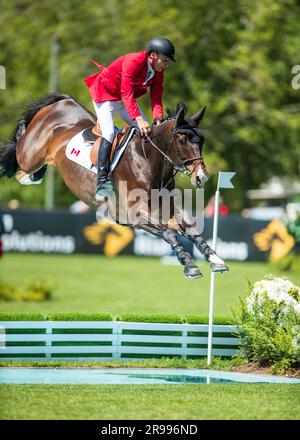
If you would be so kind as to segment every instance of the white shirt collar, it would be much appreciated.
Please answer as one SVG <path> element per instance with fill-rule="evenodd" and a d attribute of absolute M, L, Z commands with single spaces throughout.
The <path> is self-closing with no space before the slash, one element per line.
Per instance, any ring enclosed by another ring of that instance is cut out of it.
<path fill-rule="evenodd" d="M 148 58 L 148 69 L 145 81 L 144 81 L 143 85 L 147 85 L 146 84 L 150 79 L 152 79 L 155 73 L 155 71 L 152 66 L 150 61 Z"/>

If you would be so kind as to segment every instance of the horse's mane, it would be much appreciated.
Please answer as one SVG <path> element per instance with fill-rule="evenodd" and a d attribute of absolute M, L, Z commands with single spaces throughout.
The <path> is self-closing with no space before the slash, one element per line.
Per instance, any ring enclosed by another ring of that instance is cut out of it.
<path fill-rule="evenodd" d="M 185 116 L 187 112 L 187 107 L 186 103 L 182 102 L 178 103 L 177 103 L 173 111 L 168 108 L 166 109 L 167 115 L 167 119 L 172 119 L 176 117 L 179 111 L 183 108 L 184 108 L 184 112 Z"/>
<path fill-rule="evenodd" d="M 184 112 L 184 118 L 183 125 L 192 126 L 190 127 L 197 128 L 197 125 L 193 119 L 187 116 L 187 112 L 188 108 L 186 103 L 182 102 L 178 103 L 177 103 L 173 111 L 172 111 L 168 108 L 166 108 L 167 116 L 164 120 L 170 120 L 176 118 L 177 115 L 183 108 Z"/>

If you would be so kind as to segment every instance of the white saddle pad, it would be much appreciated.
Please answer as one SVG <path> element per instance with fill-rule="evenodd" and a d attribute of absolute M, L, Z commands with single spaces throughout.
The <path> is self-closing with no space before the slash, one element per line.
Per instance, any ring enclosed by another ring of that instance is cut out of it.
<path fill-rule="evenodd" d="M 85 141 L 82 135 L 84 130 L 76 134 L 69 142 L 66 148 L 66 157 L 70 160 L 74 162 L 92 172 L 97 174 L 97 168 L 92 163 L 90 159 L 90 153 L 93 143 L 89 141 Z M 110 165 L 110 173 L 114 170 L 120 159 L 125 149 L 129 142 L 137 131 L 137 128 L 133 127 L 126 140 L 125 144 L 120 148 L 116 150 L 112 161 Z"/>

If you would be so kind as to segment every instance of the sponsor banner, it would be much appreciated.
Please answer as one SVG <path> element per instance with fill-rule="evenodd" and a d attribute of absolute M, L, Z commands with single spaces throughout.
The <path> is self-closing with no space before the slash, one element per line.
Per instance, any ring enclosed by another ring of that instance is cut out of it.
<path fill-rule="evenodd" d="M 4 252 L 13 252 L 57 254 L 91 253 L 112 256 L 123 254 L 131 255 L 160 257 L 173 254 L 171 247 L 163 240 L 144 231 L 103 221 L 98 223 L 94 212 L 82 214 L 73 214 L 61 212 L 29 211 L 12 210 L 1 212 L 4 225 L 4 232 L 2 236 L 2 244 Z M 288 232 L 284 224 L 279 220 L 267 221 L 247 219 L 237 215 L 230 215 L 219 219 L 217 250 L 220 257 L 226 260 L 245 261 L 264 261 L 269 258 L 273 261 L 287 254 L 294 247 L 295 241 Z M 179 236 L 179 242 L 196 258 L 203 258 L 191 241 Z M 213 219 L 208 217 L 205 221 L 203 237 L 211 246 L 212 238 Z"/>
<path fill-rule="evenodd" d="M 56 212 L 32 211 L 6 211 L 2 213 L 2 219 L 4 226 L 4 232 L 2 236 L 3 248 L 3 252 L 22 252 L 51 254 L 98 253 L 104 253 L 111 256 L 123 253 L 129 254 L 133 254 L 133 245 L 129 245 L 133 239 L 134 235 L 131 228 L 124 228 L 118 225 L 102 224 L 97 224 L 95 213 L 79 214 L 75 214 Z"/>

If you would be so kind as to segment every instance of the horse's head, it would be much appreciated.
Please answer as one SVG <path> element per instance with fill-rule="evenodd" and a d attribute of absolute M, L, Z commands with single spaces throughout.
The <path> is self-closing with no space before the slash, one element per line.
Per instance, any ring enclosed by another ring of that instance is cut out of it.
<path fill-rule="evenodd" d="M 174 126 L 172 136 L 172 158 L 176 165 L 176 168 L 190 176 L 193 185 L 199 188 L 203 188 L 208 179 L 208 175 L 202 154 L 202 149 L 204 142 L 204 138 L 198 127 L 205 113 L 205 107 L 203 107 L 195 115 L 190 118 L 186 117 L 187 108 L 185 104 L 180 104 L 175 111 L 176 113 Z"/>

